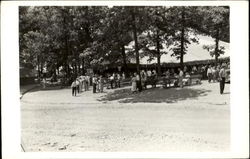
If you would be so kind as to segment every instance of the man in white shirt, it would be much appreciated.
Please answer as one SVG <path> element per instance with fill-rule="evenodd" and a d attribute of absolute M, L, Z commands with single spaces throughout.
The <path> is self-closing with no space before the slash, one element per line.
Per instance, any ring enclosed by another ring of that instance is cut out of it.
<path fill-rule="evenodd" d="M 212 69 L 210 64 L 208 69 L 207 70 L 207 75 L 209 84 L 212 78 Z"/>

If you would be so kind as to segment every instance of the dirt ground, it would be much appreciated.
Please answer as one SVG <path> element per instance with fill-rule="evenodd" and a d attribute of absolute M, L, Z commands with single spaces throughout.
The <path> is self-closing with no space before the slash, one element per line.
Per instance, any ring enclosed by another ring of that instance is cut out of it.
<path fill-rule="evenodd" d="M 230 93 L 229 89 L 230 85 L 227 84 L 223 95 L 219 94 L 219 83 L 207 83 L 207 81 L 203 81 L 202 85 L 198 85 L 181 88 L 173 88 L 167 89 L 159 88 L 149 89 L 137 94 L 131 94 L 128 87 L 112 90 L 104 90 L 107 92 L 94 94 L 91 91 L 83 92 L 76 97 L 72 97 L 70 88 L 54 90 L 34 90 L 25 94 L 21 100 L 21 115 L 22 145 L 26 151 L 50 151 L 83 152 L 90 151 L 113 152 L 121 151 L 142 152 L 164 152 L 189 151 L 194 152 L 229 151 L 230 147 Z"/>

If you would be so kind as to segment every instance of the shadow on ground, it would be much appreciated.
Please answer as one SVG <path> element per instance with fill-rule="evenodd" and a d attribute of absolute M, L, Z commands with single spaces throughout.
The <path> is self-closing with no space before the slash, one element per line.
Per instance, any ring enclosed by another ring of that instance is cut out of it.
<path fill-rule="evenodd" d="M 135 103 L 140 102 L 159 103 L 174 103 L 181 100 L 192 99 L 203 96 L 206 96 L 208 92 L 212 92 L 209 90 L 202 89 L 182 88 L 183 89 L 177 88 L 164 89 L 162 88 L 153 88 L 155 89 L 151 89 L 145 90 L 139 93 L 132 94 L 130 89 L 126 89 L 116 90 L 113 92 L 103 96 L 102 97 L 99 101 L 104 101 L 102 102 L 118 100 L 118 102 L 123 103 Z"/>

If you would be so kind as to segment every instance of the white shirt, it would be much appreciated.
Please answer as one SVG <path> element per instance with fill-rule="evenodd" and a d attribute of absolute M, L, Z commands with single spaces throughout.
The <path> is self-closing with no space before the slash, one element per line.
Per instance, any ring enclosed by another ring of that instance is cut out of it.
<path fill-rule="evenodd" d="M 179 73 L 179 77 L 183 77 L 183 71 L 180 71 Z"/>
<path fill-rule="evenodd" d="M 207 73 L 207 74 L 212 73 L 212 72 L 211 68 L 208 68 Z"/>

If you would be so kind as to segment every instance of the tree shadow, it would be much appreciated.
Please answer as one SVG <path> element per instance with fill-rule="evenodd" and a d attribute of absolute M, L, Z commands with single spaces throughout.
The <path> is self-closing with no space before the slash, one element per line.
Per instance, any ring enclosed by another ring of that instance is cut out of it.
<path fill-rule="evenodd" d="M 211 90 L 199 89 L 194 89 L 190 88 L 186 87 L 188 88 L 172 88 L 168 89 L 158 88 L 148 89 L 143 91 L 139 93 L 132 94 L 130 89 L 126 89 L 116 90 L 103 96 L 102 97 L 99 101 L 107 102 L 108 101 L 114 101 L 116 100 L 121 103 L 136 103 L 140 102 L 157 103 L 174 103 L 178 101 L 189 99 L 195 99 L 202 96 L 206 96 L 208 92 L 211 92 Z"/>

